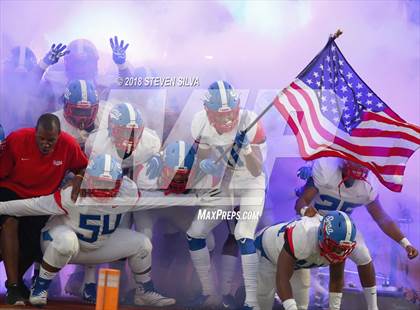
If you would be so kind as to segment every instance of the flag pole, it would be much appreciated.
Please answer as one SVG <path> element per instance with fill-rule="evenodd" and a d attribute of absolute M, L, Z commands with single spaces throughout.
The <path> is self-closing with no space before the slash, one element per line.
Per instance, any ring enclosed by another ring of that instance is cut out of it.
<path fill-rule="evenodd" d="M 341 29 L 337 29 L 337 31 L 332 35 L 331 36 L 333 40 L 337 39 L 339 37 L 343 34 L 343 31 Z"/>
<path fill-rule="evenodd" d="M 242 132 L 246 134 L 271 108 L 274 104 L 278 96 L 277 94 L 276 96 L 272 102 L 266 107 L 264 109 Z M 220 162 L 224 156 L 232 150 L 235 145 L 235 143 L 230 147 L 229 147 L 219 156 L 215 162 L 216 164 Z M 340 29 L 337 29 L 335 33 L 330 35 L 330 39 L 334 40 L 341 36 L 344 32 Z M 193 188 L 197 183 L 203 179 L 206 174 L 202 173 L 201 175 L 198 175 L 193 184 L 191 187 Z M 281 93 L 282 93 L 284 89 L 280 92 Z"/>

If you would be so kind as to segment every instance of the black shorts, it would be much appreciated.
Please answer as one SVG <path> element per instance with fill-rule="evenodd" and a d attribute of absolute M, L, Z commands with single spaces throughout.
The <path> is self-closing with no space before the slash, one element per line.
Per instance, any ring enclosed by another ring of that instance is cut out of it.
<path fill-rule="evenodd" d="M 41 230 L 45 225 L 49 218 L 49 216 L 29 216 L 25 217 L 17 217 L 19 224 L 19 252 L 21 256 L 27 260 L 42 261 L 42 253 L 40 245 L 40 238 Z M 5 201 L 16 200 L 23 199 L 11 190 L 6 188 L 0 188 L 0 201 Z M 11 216 L 5 215 L 0 215 L 0 225 L 2 225 L 5 220 Z"/>

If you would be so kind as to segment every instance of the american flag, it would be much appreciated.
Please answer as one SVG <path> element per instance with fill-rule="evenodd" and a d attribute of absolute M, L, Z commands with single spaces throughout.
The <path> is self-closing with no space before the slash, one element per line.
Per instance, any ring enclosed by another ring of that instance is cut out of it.
<path fill-rule="evenodd" d="M 382 184 L 391 190 L 398 192 L 402 191 L 403 176 L 407 160 L 420 146 L 420 127 L 406 122 L 393 111 L 379 98 L 359 76 L 348 63 L 331 37 L 326 46 L 298 76 L 294 81 L 275 98 L 274 105 L 286 120 L 296 136 L 301 156 L 308 161 L 321 157 L 339 157 L 357 162 L 369 168 L 378 178 Z"/>

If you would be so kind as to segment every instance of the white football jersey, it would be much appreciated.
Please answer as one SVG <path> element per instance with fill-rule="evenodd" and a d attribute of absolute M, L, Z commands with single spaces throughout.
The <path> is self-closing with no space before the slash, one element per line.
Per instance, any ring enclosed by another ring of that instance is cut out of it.
<path fill-rule="evenodd" d="M 69 227 L 77 234 L 80 244 L 82 250 L 90 250 L 99 248 L 103 243 L 115 231 L 119 224 L 123 214 L 134 209 L 139 206 L 139 194 L 136 184 L 128 178 L 124 177 L 120 190 L 115 198 L 106 199 L 106 202 L 87 197 L 78 199 L 75 204 L 71 199 L 71 195 L 72 187 L 68 187 L 47 196 L 29 199 L 0 202 L 0 214 L 5 214 L 19 216 L 52 215 L 43 229 L 44 232 L 58 225 L 65 225 Z"/>
<path fill-rule="evenodd" d="M 92 133 L 86 141 L 86 152 L 92 156 L 98 154 L 102 154 L 106 153 L 121 161 L 122 168 L 126 168 L 141 165 L 145 163 L 152 155 L 160 151 L 161 143 L 160 139 L 154 131 L 148 128 L 145 128 L 141 137 L 139 143 L 130 156 L 123 160 L 119 156 L 115 146 L 108 134 L 108 129 L 104 128 Z"/>
<path fill-rule="evenodd" d="M 375 200 L 378 195 L 377 188 L 376 189 L 377 182 L 371 172 L 367 178 L 368 182 L 360 180 L 355 180 L 354 184 L 350 187 L 347 187 L 343 184 L 339 187 L 342 177 L 341 165 L 342 160 L 338 158 L 321 158 L 314 161 L 312 172 L 312 177 L 314 182 L 314 186 L 318 189 L 318 192 L 312 203 L 315 208 L 321 211 L 339 210 L 350 214 L 354 208 L 368 204 Z"/>
<path fill-rule="evenodd" d="M 289 250 L 296 260 L 295 265 L 295 269 L 320 267 L 329 265 L 329 261 L 320 255 L 320 249 L 318 243 L 318 230 L 322 217 L 318 215 L 313 217 L 306 217 L 286 223 L 277 224 L 269 227 L 263 232 L 262 239 L 262 247 L 264 251 L 264 255 L 276 266 L 278 257 L 285 244 L 285 231 L 288 230 L 287 235 L 287 239 Z"/>
<path fill-rule="evenodd" d="M 209 121 L 205 109 L 195 114 L 192 121 L 191 130 L 193 138 L 200 143 L 200 148 L 211 149 L 217 158 L 224 153 L 227 148 L 231 147 L 238 132 L 245 129 L 248 125 L 256 119 L 257 115 L 251 111 L 241 109 L 239 113 L 239 121 L 238 128 L 227 133 L 219 134 Z M 234 168 L 232 183 L 239 185 L 252 184 L 260 187 L 265 185 L 265 177 L 263 172 L 258 178 L 253 177 L 247 169 L 246 167 L 245 160 L 242 150 L 239 153 L 239 159 Z M 266 153 L 266 145 L 264 132 L 260 125 L 261 124 L 256 124 L 247 132 L 247 137 L 251 142 L 252 147 L 258 146 L 260 149 L 264 160 Z M 225 156 L 224 161 L 228 166 L 232 167 L 232 165 L 227 159 L 229 153 Z M 237 188 L 245 188 L 241 186 L 233 186 Z"/>

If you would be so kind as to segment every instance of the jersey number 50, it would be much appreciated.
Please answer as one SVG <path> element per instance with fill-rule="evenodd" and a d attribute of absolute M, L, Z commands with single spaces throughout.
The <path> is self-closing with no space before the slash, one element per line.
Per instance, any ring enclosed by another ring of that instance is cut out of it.
<path fill-rule="evenodd" d="M 115 224 L 111 230 L 110 225 L 110 215 L 98 215 L 80 214 L 79 226 L 80 228 L 88 230 L 92 232 L 90 239 L 79 233 L 77 233 L 78 238 L 83 241 L 90 243 L 97 241 L 99 234 L 104 235 L 113 233 L 116 230 L 120 223 L 122 215 L 120 214 L 116 215 Z M 95 221 L 95 224 L 89 224 L 89 221 Z M 102 232 L 101 230 L 102 227 Z"/>

